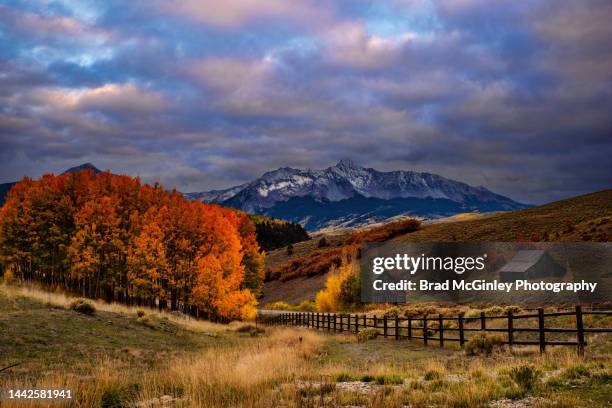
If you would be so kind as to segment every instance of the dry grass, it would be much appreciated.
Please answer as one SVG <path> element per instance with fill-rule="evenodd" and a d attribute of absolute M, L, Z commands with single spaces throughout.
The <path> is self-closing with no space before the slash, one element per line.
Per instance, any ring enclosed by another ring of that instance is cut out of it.
<path fill-rule="evenodd" d="M 528 209 L 498 214 L 472 220 L 462 220 L 455 222 L 443 222 L 424 225 L 420 230 L 395 238 L 398 241 L 423 242 L 445 242 L 456 241 L 463 242 L 486 241 L 589 241 L 607 242 L 612 236 L 612 189 L 600 192 L 589 194 Z"/>
<path fill-rule="evenodd" d="M 172 313 L 165 311 L 159 311 L 155 309 L 145 308 L 141 306 L 129 306 L 118 303 L 109 303 L 101 301 L 94 302 L 96 310 L 112 313 L 128 315 L 137 315 L 139 310 L 144 310 L 147 316 L 152 316 L 158 319 L 170 321 L 179 325 L 186 329 L 196 332 L 216 332 L 227 329 L 228 325 L 221 325 L 202 320 L 198 320 L 186 315 L 178 313 Z M 34 286 L 20 286 L 0 284 L 0 293 L 9 298 L 22 297 L 28 298 L 51 306 L 69 309 L 71 303 L 75 298 L 60 292 L 50 292 L 42 290 Z M 233 321 L 232 325 L 240 325 L 241 323 Z"/>
<path fill-rule="evenodd" d="M 192 353 L 159 355 L 156 364 L 145 367 L 120 361 L 108 349 L 88 366 L 76 371 L 69 368 L 58 369 L 51 366 L 35 374 L 10 370 L 0 375 L 0 388 L 66 388 L 74 390 L 75 400 L 69 405 L 76 407 L 147 406 L 161 406 L 159 398 L 166 395 L 178 407 L 338 407 L 350 405 L 364 407 L 483 407 L 496 400 L 528 401 L 540 407 L 570 407 L 577 401 L 584 407 L 606 407 L 610 405 L 612 366 L 610 336 L 590 337 L 586 357 L 578 358 L 572 348 L 551 348 L 543 357 L 533 348 L 518 348 L 497 352 L 488 357 L 469 357 L 464 352 L 423 346 L 417 343 L 376 340 L 359 343 L 354 336 L 326 336 L 303 329 L 269 327 L 261 334 L 242 333 L 224 326 L 201 323 L 216 331 L 214 337 L 198 334 L 210 340 Z M 61 295 L 46 296 L 34 290 L 9 289 L 10 296 L 35 296 L 48 314 L 47 326 L 53 326 L 53 319 L 64 319 L 67 314 L 80 318 L 84 323 L 72 329 L 81 331 L 95 341 L 99 334 L 93 325 L 101 316 L 81 316 L 72 311 L 53 309 L 69 304 Z M 123 319 L 127 323 L 137 319 L 135 310 L 127 308 L 101 310 L 106 306 L 98 302 L 97 309 L 104 319 Z M 513 369 L 526 366 L 533 367 L 535 374 L 534 386 L 528 389 L 512 378 Z M 7 314 L 11 318 L 19 307 L 30 307 L 23 302 L 4 302 L 10 309 Z M 31 331 L 44 331 L 46 326 L 32 324 Z M 59 331 L 56 335 L 61 341 L 68 334 Z M 139 326 L 138 337 L 146 330 L 156 330 Z M 0 299 L 6 295 L 7 287 L 1 287 Z M 169 333 L 164 338 L 171 338 L 177 334 Z M 27 348 L 35 344 L 22 344 Z"/>
<path fill-rule="evenodd" d="M 269 335 L 255 339 L 238 347 L 227 347 L 221 344 L 217 347 L 212 347 L 194 355 L 165 362 L 161 367 L 135 376 L 133 372 L 124 369 L 112 360 L 99 360 L 87 376 L 79 376 L 56 372 L 36 380 L 29 380 L 21 377 L 2 379 L 0 385 L 4 388 L 72 389 L 76 397 L 72 405 L 78 407 L 104 406 L 112 396 L 125 401 L 125 406 L 136 401 L 152 401 L 166 395 L 182 401 L 181 406 L 190 407 L 269 406 L 271 390 L 280 385 L 308 375 L 311 368 L 304 362 L 313 358 L 324 342 L 322 337 L 306 331 L 279 328 L 270 330 Z"/>

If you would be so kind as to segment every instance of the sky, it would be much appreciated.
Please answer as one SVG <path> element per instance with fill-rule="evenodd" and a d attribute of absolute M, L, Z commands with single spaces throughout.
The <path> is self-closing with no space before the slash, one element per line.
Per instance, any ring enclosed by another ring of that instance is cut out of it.
<path fill-rule="evenodd" d="M 325 0 L 197 0 L 34 0 L 22 1 L 0 0 L 0 182 L 14 181 L 26 175 L 36 177 L 87 162 L 116 173 L 128 174 L 186 192 L 225 188 L 254 179 L 266 171 L 281 167 L 324 168 L 347 156 L 362 166 L 385 170 L 427 171 L 490 189 L 522 202 L 537 204 L 612 187 L 612 3 L 608 0 L 439 0 Z"/>

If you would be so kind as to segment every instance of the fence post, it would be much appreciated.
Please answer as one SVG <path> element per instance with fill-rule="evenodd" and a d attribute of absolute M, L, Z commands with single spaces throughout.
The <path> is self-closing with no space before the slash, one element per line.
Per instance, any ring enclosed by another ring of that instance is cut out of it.
<path fill-rule="evenodd" d="M 384 315 L 383 320 L 383 332 L 384 338 L 387 338 L 388 320 L 387 315 Z"/>
<path fill-rule="evenodd" d="M 399 320 L 398 316 L 395 316 L 395 339 L 398 340 L 400 339 L 399 326 Z"/>
<path fill-rule="evenodd" d="M 583 318 L 581 305 L 577 305 L 575 308 L 576 316 L 577 338 L 578 345 L 577 346 L 578 350 L 578 355 L 582 357 L 584 354 L 585 341 L 584 340 L 584 333 Z"/>
<path fill-rule="evenodd" d="M 408 317 L 408 339 L 411 340 L 412 338 L 412 317 Z"/>
<path fill-rule="evenodd" d="M 355 318 L 355 334 L 358 334 L 359 332 L 359 317 L 356 313 Z"/>
<path fill-rule="evenodd" d="M 459 336 L 460 346 L 462 348 L 465 342 L 464 327 L 464 317 L 463 313 L 460 313 L 458 317 L 459 332 Z"/>
<path fill-rule="evenodd" d="M 483 310 L 480 315 L 481 325 L 481 330 L 486 331 L 486 318 L 485 313 Z"/>
<path fill-rule="evenodd" d="M 336 332 L 337 330 L 337 315 L 335 312 L 333 315 L 333 332 Z"/>
<path fill-rule="evenodd" d="M 373 326 L 371 327 L 375 328 L 376 332 L 377 330 L 377 319 L 376 315 L 373 315 Z"/>
<path fill-rule="evenodd" d="M 442 314 L 439 314 L 438 321 L 439 319 L 439 337 L 440 347 L 444 347 L 444 337 L 443 330 L 444 332 L 443 322 L 443 318 Z"/>
<path fill-rule="evenodd" d="M 513 335 L 513 314 L 512 310 L 508 310 L 508 339 L 509 347 L 512 347 L 514 342 Z"/>
<path fill-rule="evenodd" d="M 363 323 L 364 329 L 367 328 L 367 317 L 365 313 L 363 316 Z"/>
<path fill-rule="evenodd" d="M 423 336 L 424 344 L 427 345 L 428 343 L 428 338 L 427 331 L 428 333 L 427 324 L 427 315 L 424 315 L 423 320 Z"/>
<path fill-rule="evenodd" d="M 545 339 L 544 314 L 544 310 L 541 306 L 539 309 L 538 307 L 538 317 L 539 335 L 539 339 L 540 353 L 544 353 L 545 351 Z"/>
<path fill-rule="evenodd" d="M 350 312 L 347 316 L 348 320 L 348 325 L 347 330 L 350 334 L 351 330 L 351 316 Z"/>

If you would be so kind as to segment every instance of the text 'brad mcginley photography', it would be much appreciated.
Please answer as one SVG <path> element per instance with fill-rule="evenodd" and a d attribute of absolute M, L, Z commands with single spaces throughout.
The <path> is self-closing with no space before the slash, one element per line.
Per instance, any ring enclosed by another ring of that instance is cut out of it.
<path fill-rule="evenodd" d="M 575 301 L 605 301 L 610 296 L 612 247 L 609 243 L 518 243 L 491 242 L 487 243 L 401 243 L 369 244 L 362 246 L 361 261 L 362 302 L 395 303 L 410 301 L 491 301 L 508 303 L 519 302 L 524 303 L 546 301 L 570 302 Z"/>

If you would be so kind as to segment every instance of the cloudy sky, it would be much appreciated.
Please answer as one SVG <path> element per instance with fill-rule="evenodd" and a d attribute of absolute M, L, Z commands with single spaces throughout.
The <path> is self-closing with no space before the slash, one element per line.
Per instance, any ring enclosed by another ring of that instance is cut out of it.
<path fill-rule="evenodd" d="M 0 0 L 0 183 L 56 171 L 88 161 L 101 168 L 142 177 L 186 192 L 226 187 L 255 178 L 265 171 L 281 166 L 324 168 L 347 156 L 365 167 L 427 171 L 488 188 L 524 202 L 540 203 L 612 186 L 612 3 L 608 0 L 439 0 L 399 0 L 377 1 L 345 0 L 129 0 L 34 0 L 22 1 Z"/>

